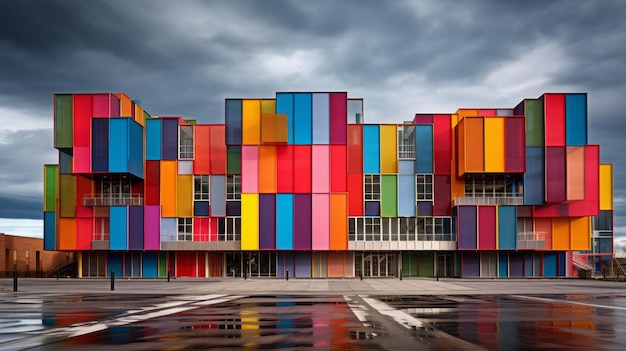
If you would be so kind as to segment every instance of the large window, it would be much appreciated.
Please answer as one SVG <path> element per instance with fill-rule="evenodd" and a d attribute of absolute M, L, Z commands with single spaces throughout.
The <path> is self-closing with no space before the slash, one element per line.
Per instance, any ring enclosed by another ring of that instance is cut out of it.
<path fill-rule="evenodd" d="M 416 177 L 416 198 L 419 202 L 419 200 L 433 200 L 433 178 L 432 174 L 417 174 Z"/>
<path fill-rule="evenodd" d="M 382 218 L 378 217 L 350 217 L 349 222 L 348 241 L 355 241 L 456 241 L 456 236 L 452 231 L 452 221 L 451 217 L 386 217 Z"/>
<path fill-rule="evenodd" d="M 193 126 L 180 126 L 179 133 L 179 159 L 194 159 L 193 134 Z"/>
<path fill-rule="evenodd" d="M 450 217 L 425 217 L 421 218 L 417 218 L 417 241 L 455 241 L 456 237 L 452 231 L 452 221 Z"/>
<path fill-rule="evenodd" d="M 178 241 L 192 241 L 193 239 L 193 219 L 191 218 L 178 218 Z"/>
<path fill-rule="evenodd" d="M 397 140 L 398 154 L 397 152 L 398 159 L 415 159 L 415 125 L 404 125 L 402 126 L 398 126 Z"/>
<path fill-rule="evenodd" d="M 521 180 L 517 182 L 513 176 L 500 174 L 496 175 L 491 174 L 481 175 L 468 175 L 465 180 L 465 197 L 496 197 L 500 198 L 505 197 L 513 197 L 522 196 L 521 185 Z"/>
<path fill-rule="evenodd" d="M 365 200 L 380 200 L 380 175 L 369 175 L 365 174 L 364 177 L 365 190 L 364 195 Z"/>
<path fill-rule="evenodd" d="M 365 241 L 380 241 L 381 228 L 380 227 L 381 221 L 380 217 L 365 217 Z"/>
<path fill-rule="evenodd" d="M 218 218 L 218 241 L 241 241 L 241 217 L 226 217 L 224 218 Z"/>
<path fill-rule="evenodd" d="M 241 175 L 227 175 L 227 188 L 226 201 L 237 201 L 241 199 Z"/>
<path fill-rule="evenodd" d="M 210 200 L 210 179 L 209 175 L 194 175 L 194 200 Z"/>

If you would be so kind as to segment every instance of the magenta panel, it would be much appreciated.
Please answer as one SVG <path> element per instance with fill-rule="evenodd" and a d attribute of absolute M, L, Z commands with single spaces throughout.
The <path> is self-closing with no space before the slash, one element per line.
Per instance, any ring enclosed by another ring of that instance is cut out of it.
<path fill-rule="evenodd" d="M 241 148 L 241 193 L 258 193 L 258 159 L 259 155 L 258 150 L 258 146 L 249 146 L 243 145 Z"/>
<path fill-rule="evenodd" d="M 312 175 L 312 193 L 329 193 L 330 189 L 330 165 L 329 145 L 312 145 L 312 167 L 311 171 Z"/>
<path fill-rule="evenodd" d="M 311 194 L 294 194 L 293 224 L 294 226 L 294 250 L 311 250 L 312 246 L 312 211 Z"/>
<path fill-rule="evenodd" d="M 507 173 L 522 173 L 526 171 L 525 158 L 525 152 L 526 148 L 525 139 L 525 119 L 521 117 L 510 117 L 505 119 L 505 169 Z"/>
<path fill-rule="evenodd" d="M 433 179 L 434 185 L 434 197 L 433 216 L 451 216 L 451 175 L 434 175 Z"/>
<path fill-rule="evenodd" d="M 87 146 L 87 147 L 82 146 L 80 147 L 74 147 L 73 168 L 73 173 L 91 173 L 91 148 Z"/>
<path fill-rule="evenodd" d="M 112 94 L 97 94 L 93 96 L 93 117 L 110 117 L 112 114 L 111 108 L 112 108 Z M 119 114 L 119 108 L 118 110 L 118 116 Z"/>
<path fill-rule="evenodd" d="M 546 203 L 557 203 L 566 201 L 566 148 L 559 146 L 546 146 L 546 165 L 545 169 L 546 173 L 546 185 L 545 189 Z"/>
<path fill-rule="evenodd" d="M 433 115 L 429 114 L 416 114 L 413 122 L 415 124 L 432 124 L 433 122 Z"/>
<path fill-rule="evenodd" d="M 330 93 L 330 144 L 346 144 L 347 138 L 347 93 Z"/>
<path fill-rule="evenodd" d="M 434 115 L 432 117 L 434 129 L 434 174 L 451 174 L 452 146 L 452 136 L 451 119 L 450 115 Z"/>
<path fill-rule="evenodd" d="M 330 195 L 326 194 L 312 194 L 312 218 L 316 219 L 312 222 L 312 250 L 330 250 Z"/>
<path fill-rule="evenodd" d="M 478 250 L 496 250 L 496 206 L 478 206 Z"/>
<path fill-rule="evenodd" d="M 145 206 L 144 211 L 144 250 L 160 250 L 160 206 Z"/>

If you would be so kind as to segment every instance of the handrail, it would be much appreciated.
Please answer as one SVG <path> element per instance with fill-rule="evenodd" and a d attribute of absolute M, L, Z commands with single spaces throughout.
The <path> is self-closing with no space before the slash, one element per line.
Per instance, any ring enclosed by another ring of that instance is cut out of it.
<path fill-rule="evenodd" d="M 516 205 L 520 206 L 523 205 L 523 196 L 519 195 L 515 196 L 511 195 L 512 196 L 486 197 L 458 197 L 454 199 L 454 206 L 465 205 Z"/>
<path fill-rule="evenodd" d="M 83 206 L 132 206 L 139 206 L 143 205 L 143 198 L 142 194 L 127 194 L 115 195 L 93 194 L 83 196 Z"/>

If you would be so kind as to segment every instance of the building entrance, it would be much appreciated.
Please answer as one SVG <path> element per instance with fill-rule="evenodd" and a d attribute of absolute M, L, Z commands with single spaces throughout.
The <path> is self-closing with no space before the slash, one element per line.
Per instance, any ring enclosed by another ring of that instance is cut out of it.
<path fill-rule="evenodd" d="M 436 253 L 436 265 L 437 275 L 440 277 L 454 277 L 455 265 L 455 258 L 453 253 L 449 252 L 445 253 Z"/>
<path fill-rule="evenodd" d="M 356 276 L 360 276 L 361 272 L 362 272 L 363 277 L 390 277 L 397 276 L 397 253 L 379 252 L 365 252 L 355 254 L 355 272 Z"/>

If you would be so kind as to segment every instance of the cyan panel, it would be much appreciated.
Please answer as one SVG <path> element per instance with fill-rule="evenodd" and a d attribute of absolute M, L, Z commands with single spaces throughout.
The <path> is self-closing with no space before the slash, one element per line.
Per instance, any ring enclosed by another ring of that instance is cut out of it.
<path fill-rule="evenodd" d="M 363 163 L 364 168 L 363 170 L 364 174 L 373 174 L 380 173 L 380 129 L 378 125 L 363 125 Z"/>
<path fill-rule="evenodd" d="M 222 175 L 210 175 L 210 206 L 211 216 L 226 216 L 226 176 Z"/>
<path fill-rule="evenodd" d="M 416 217 L 415 179 L 415 175 L 398 175 L 398 216 L 403 217 Z"/>
<path fill-rule="evenodd" d="M 498 271 L 498 276 L 501 277 L 508 277 L 508 253 L 504 252 L 501 252 L 497 255 L 499 256 Z"/>
<path fill-rule="evenodd" d="M 128 162 L 128 155 L 129 151 L 128 138 L 129 133 L 128 128 L 129 127 L 127 118 L 109 118 L 110 125 L 109 142 L 109 172 L 114 173 L 126 173 L 129 171 Z"/>
<path fill-rule="evenodd" d="M 142 263 L 143 264 L 142 269 L 142 278 L 158 278 L 158 252 L 154 251 L 150 252 L 148 251 L 143 252 Z"/>
<path fill-rule="evenodd" d="M 129 172 L 134 175 L 142 179 L 143 179 L 143 167 L 144 169 L 143 160 L 143 133 L 142 126 L 136 122 L 130 119 L 127 119 L 128 123 L 129 135 L 129 162 L 128 160 L 129 168 Z"/>
<path fill-rule="evenodd" d="M 312 95 L 309 93 L 296 93 L 294 96 L 294 144 L 307 145 L 312 143 Z"/>
<path fill-rule="evenodd" d="M 56 219 L 55 212 L 44 212 L 44 250 L 56 250 Z"/>
<path fill-rule="evenodd" d="M 128 207 L 124 206 L 110 206 L 110 250 L 128 250 Z"/>
<path fill-rule="evenodd" d="M 416 165 L 415 169 L 416 173 L 433 173 L 433 125 L 427 124 L 422 125 L 416 125 Z"/>
<path fill-rule="evenodd" d="M 544 156 L 544 147 L 539 146 L 537 147 L 527 147 L 526 152 L 526 173 L 524 173 L 524 205 L 544 205 L 544 194 L 545 171 Z"/>
<path fill-rule="evenodd" d="M 227 99 L 225 103 L 225 119 L 226 141 L 226 145 L 242 145 L 242 100 Z"/>
<path fill-rule="evenodd" d="M 146 129 L 146 160 L 161 160 L 161 137 L 162 133 L 161 126 L 161 119 L 157 118 L 149 119 L 145 121 Z"/>
<path fill-rule="evenodd" d="M 281 250 L 293 250 L 293 194 L 276 194 L 276 249 Z"/>
<path fill-rule="evenodd" d="M 313 144 L 329 144 L 330 140 L 330 118 L 329 93 L 314 93 L 312 96 L 312 124 L 313 128 L 312 131 L 313 135 L 312 138 Z"/>
<path fill-rule="evenodd" d="M 566 94 L 566 146 L 583 146 L 587 144 L 587 94 Z"/>
<path fill-rule="evenodd" d="M 557 253 L 555 252 L 545 252 L 544 255 L 544 262 L 543 266 L 544 270 L 544 277 L 556 277 L 557 275 Z"/>
<path fill-rule="evenodd" d="M 411 160 L 399 160 L 398 163 L 398 174 L 405 175 L 415 175 L 415 161 Z"/>
<path fill-rule="evenodd" d="M 517 233 L 517 207 L 513 206 L 498 206 L 498 249 L 511 250 L 516 249 Z"/>
<path fill-rule="evenodd" d="M 294 93 L 276 93 L 276 114 L 283 114 L 287 115 L 288 125 L 288 144 L 294 144 Z"/>

